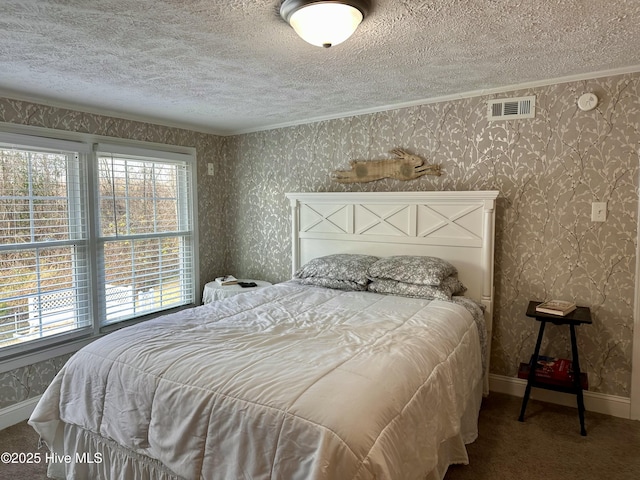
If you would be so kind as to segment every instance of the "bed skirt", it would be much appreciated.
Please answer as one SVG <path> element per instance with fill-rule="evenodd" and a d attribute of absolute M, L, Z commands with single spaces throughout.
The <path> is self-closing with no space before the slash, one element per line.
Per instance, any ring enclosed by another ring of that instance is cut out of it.
<path fill-rule="evenodd" d="M 80 479 L 87 478 L 111 480 L 183 480 L 158 461 L 124 448 L 115 442 L 76 426 L 59 422 L 55 444 L 48 446 L 60 461 L 48 463 L 48 477 L 56 479 Z M 425 476 L 425 480 L 443 480 L 449 466 L 453 464 L 469 464 L 466 446 L 477 438 L 478 417 L 482 399 L 482 382 L 479 382 L 475 392 L 471 397 L 461 421 L 459 434 L 441 443 L 438 452 L 438 462 L 434 469 Z"/>
<path fill-rule="evenodd" d="M 438 458 L 436 467 L 426 475 L 425 480 L 443 480 L 447 471 L 449 466 L 454 464 L 469 465 L 469 460 L 466 445 L 475 441 L 478 436 L 478 418 L 483 396 L 483 382 L 479 382 L 460 421 L 460 433 L 441 443 L 438 452 Z"/>

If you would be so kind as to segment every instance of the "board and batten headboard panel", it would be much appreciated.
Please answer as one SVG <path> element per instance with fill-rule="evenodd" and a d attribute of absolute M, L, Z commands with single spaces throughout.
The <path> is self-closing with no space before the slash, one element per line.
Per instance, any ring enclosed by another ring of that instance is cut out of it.
<path fill-rule="evenodd" d="M 339 253 L 356 253 L 380 256 L 403 255 L 420 255 L 440 257 L 451 262 L 458 270 L 460 279 L 468 289 L 466 295 L 484 304 L 490 350 L 494 293 L 494 263 L 495 207 L 498 191 L 431 191 L 427 192 L 349 192 L 287 193 L 292 211 L 292 274 L 312 258 Z M 488 362 L 485 377 L 485 391 L 488 384 Z"/>

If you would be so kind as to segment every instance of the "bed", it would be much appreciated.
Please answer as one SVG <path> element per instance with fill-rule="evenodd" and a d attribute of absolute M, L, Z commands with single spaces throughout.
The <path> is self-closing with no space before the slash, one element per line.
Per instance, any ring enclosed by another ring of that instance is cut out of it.
<path fill-rule="evenodd" d="M 376 257 L 381 261 L 401 255 L 437 257 L 453 265 L 469 296 L 440 300 L 307 285 L 297 279 L 169 315 L 114 332 L 85 347 L 69 360 L 44 394 L 29 421 L 58 460 L 49 463 L 49 475 L 54 478 L 209 479 L 442 479 L 451 463 L 468 463 L 465 445 L 477 437 L 477 419 L 483 391 L 487 391 L 493 298 L 493 247 L 496 192 L 421 192 L 417 193 L 317 193 L 287 194 L 292 212 L 292 273 L 299 273 L 307 265 L 340 255 Z"/>

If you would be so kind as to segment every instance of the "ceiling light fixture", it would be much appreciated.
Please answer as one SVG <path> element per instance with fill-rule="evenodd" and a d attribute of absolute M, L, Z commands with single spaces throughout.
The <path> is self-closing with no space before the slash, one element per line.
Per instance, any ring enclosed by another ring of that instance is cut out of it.
<path fill-rule="evenodd" d="M 366 0 L 349 0 L 337 1 L 327 0 L 323 1 L 305 0 L 283 0 L 279 11 L 283 19 L 288 22 L 302 39 L 313 45 L 327 48 L 343 42 L 353 34 L 368 12 L 370 1 Z"/>

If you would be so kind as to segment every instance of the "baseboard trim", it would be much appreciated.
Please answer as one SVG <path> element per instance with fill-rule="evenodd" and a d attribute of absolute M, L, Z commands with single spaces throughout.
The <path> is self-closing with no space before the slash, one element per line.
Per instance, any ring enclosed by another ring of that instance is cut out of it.
<path fill-rule="evenodd" d="M 0 410 L 0 430 L 4 429 L 24 421 L 28 419 L 35 408 L 42 395 L 36 396 L 9 406 Z"/>
<path fill-rule="evenodd" d="M 630 398 L 604 394 L 594 392 L 584 391 L 584 401 L 586 410 L 622 418 L 629 419 L 631 415 L 631 403 Z M 490 391 L 508 394 L 523 398 L 526 386 L 526 380 L 494 374 L 489 374 Z M 530 398 L 551 403 L 577 408 L 575 395 L 557 392 L 533 387 Z"/>

